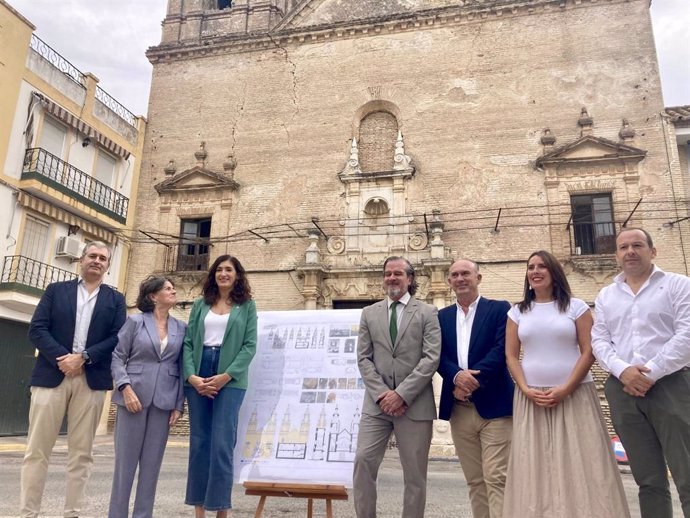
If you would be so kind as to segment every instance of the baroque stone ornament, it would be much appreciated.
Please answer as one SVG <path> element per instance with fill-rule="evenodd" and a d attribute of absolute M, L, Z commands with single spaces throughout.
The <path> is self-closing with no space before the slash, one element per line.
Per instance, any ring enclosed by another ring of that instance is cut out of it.
<path fill-rule="evenodd" d="M 226 159 L 223 163 L 223 168 L 228 174 L 232 174 L 236 168 L 237 166 L 237 162 L 235 158 L 232 154 L 228 154 Z"/>
<path fill-rule="evenodd" d="M 636 133 L 634 129 L 626 118 L 622 119 L 622 124 L 621 128 L 619 132 L 619 136 L 622 141 L 630 141 L 634 139 Z"/>
<path fill-rule="evenodd" d="M 205 160 L 207 157 L 207 152 L 205 149 L 205 141 L 202 141 L 198 150 L 194 153 L 197 163 L 202 168 L 205 164 Z"/>
<path fill-rule="evenodd" d="M 581 128 L 581 136 L 592 134 L 593 130 L 593 118 L 590 116 L 586 107 L 582 107 L 580 116 L 578 120 L 578 124 Z"/>
<path fill-rule="evenodd" d="M 373 217 L 382 216 L 389 213 L 390 211 L 388 204 L 385 200 L 379 197 L 375 197 L 368 201 L 365 207 L 364 212 L 369 216 Z"/>
<path fill-rule="evenodd" d="M 395 146 L 394 165 L 394 170 L 406 170 L 411 168 L 411 160 L 409 156 L 405 154 L 404 144 L 402 134 L 400 130 L 398 130 L 398 134 Z"/>
<path fill-rule="evenodd" d="M 426 235 L 422 233 L 416 233 L 410 236 L 408 241 L 410 249 L 417 251 L 425 249 L 428 243 L 428 240 Z"/>
<path fill-rule="evenodd" d="M 337 255 L 344 253 L 346 248 L 346 244 L 345 240 L 341 237 L 332 237 L 328 239 L 327 248 L 328 252 L 332 254 Z"/>
<path fill-rule="evenodd" d="M 306 264 L 319 264 L 321 260 L 321 255 L 320 251 L 318 247 L 318 242 L 320 235 L 319 229 L 308 229 L 308 238 L 310 243 L 305 252 L 305 258 Z"/>
<path fill-rule="evenodd" d="M 359 159 L 359 151 L 356 138 L 353 137 L 350 150 L 350 155 L 348 160 L 345 166 L 341 171 L 340 175 L 354 175 L 362 173 L 360 166 Z"/>
<path fill-rule="evenodd" d="M 176 168 L 175 161 L 171 159 L 164 169 L 165 174 L 169 176 L 173 176 L 176 172 Z"/>
<path fill-rule="evenodd" d="M 556 141 L 556 137 L 552 134 L 550 129 L 548 128 L 544 128 L 542 132 L 542 135 L 540 140 L 542 145 L 547 146 L 552 146 L 554 145 Z"/>

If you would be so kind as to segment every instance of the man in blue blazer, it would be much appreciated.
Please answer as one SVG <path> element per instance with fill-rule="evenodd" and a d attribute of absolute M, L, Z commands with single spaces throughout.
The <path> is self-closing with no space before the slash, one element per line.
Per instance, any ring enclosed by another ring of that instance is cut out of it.
<path fill-rule="evenodd" d="M 505 353 L 505 334 L 507 315 L 510 305 L 507 301 L 490 300 L 479 295 L 479 285 L 482 279 L 477 263 L 461 258 L 450 266 L 448 281 L 456 296 L 457 302 L 439 311 L 442 340 L 441 358 L 438 371 L 443 379 L 439 418 L 450 421 L 453 442 L 469 487 L 470 499 L 474 518 L 502 518 L 503 498 L 512 431 L 512 404 L 514 385 L 506 366 Z"/>
<path fill-rule="evenodd" d="M 68 450 L 66 490 L 64 517 L 78 517 L 92 462 L 92 445 L 104 404 L 106 390 L 113 389 L 110 370 L 112 353 L 117 343 L 117 335 L 126 318 L 125 301 L 123 295 L 102 283 L 110 264 L 111 251 L 107 244 L 97 241 L 86 244 L 80 260 L 80 279 L 72 281 L 52 283 L 47 288 L 34 313 L 29 330 L 29 339 L 39 352 L 31 377 L 31 400 L 27 446 L 21 470 L 21 518 L 33 518 L 38 516 L 51 452 L 65 416 L 68 422 Z"/>

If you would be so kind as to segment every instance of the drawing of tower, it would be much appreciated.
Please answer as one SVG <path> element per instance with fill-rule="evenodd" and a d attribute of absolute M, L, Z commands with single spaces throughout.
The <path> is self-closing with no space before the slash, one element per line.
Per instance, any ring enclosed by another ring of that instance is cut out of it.
<path fill-rule="evenodd" d="M 261 434 L 258 429 L 257 407 L 255 406 L 248 423 L 247 429 L 245 435 L 245 439 L 243 453 L 243 457 L 246 459 L 250 459 L 254 457 L 258 450 L 261 442 Z"/>
<path fill-rule="evenodd" d="M 308 443 L 310 424 L 310 417 L 309 406 L 307 406 L 304 413 L 302 421 L 300 426 L 299 437 L 298 442 Z"/>
<path fill-rule="evenodd" d="M 282 443 L 290 442 L 290 407 L 288 406 L 283 416 L 279 438 L 279 442 Z"/>
<path fill-rule="evenodd" d="M 327 448 L 326 441 L 326 422 L 325 405 L 322 406 L 317 425 L 314 432 L 314 443 L 312 451 L 312 460 L 323 460 L 325 457 L 325 453 Z"/>
<path fill-rule="evenodd" d="M 262 458 L 269 458 L 272 456 L 274 448 L 274 439 L 276 427 L 276 422 L 275 407 L 270 418 L 263 430 L 261 436 L 261 443 L 258 456 Z"/>

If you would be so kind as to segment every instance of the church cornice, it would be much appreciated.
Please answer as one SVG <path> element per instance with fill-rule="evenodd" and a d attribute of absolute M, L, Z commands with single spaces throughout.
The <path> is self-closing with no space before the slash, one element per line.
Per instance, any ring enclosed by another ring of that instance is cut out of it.
<path fill-rule="evenodd" d="M 436 8 L 353 21 L 302 27 L 288 27 L 289 23 L 295 20 L 296 13 L 292 13 L 269 32 L 257 34 L 231 34 L 227 36 L 213 36 L 187 42 L 179 42 L 151 47 L 145 53 L 152 64 L 203 58 L 216 55 L 262 51 L 288 46 L 317 43 L 383 34 L 391 34 L 443 27 L 451 27 L 484 22 L 488 20 L 548 13 L 591 6 L 632 3 L 639 0 L 509 0 L 480 3 L 475 0 L 467 0 L 461 5 Z"/>

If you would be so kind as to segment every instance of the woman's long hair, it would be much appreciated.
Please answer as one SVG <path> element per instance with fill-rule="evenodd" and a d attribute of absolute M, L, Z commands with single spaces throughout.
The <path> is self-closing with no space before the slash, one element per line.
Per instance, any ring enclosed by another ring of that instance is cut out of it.
<path fill-rule="evenodd" d="M 220 298 L 220 292 L 215 278 L 217 269 L 222 262 L 229 261 L 232 263 L 236 273 L 236 278 L 229 296 L 230 300 L 234 303 L 240 304 L 245 302 L 251 298 L 251 289 L 246 274 L 246 272 L 237 258 L 229 254 L 225 254 L 218 257 L 211 266 L 207 275 L 202 291 L 203 297 L 206 304 L 211 306 L 217 302 Z"/>
<path fill-rule="evenodd" d="M 527 264 L 535 256 L 540 257 L 543 261 L 551 276 L 552 280 L 552 295 L 557 304 L 559 311 L 563 313 L 568 310 L 572 293 L 565 273 L 559 261 L 549 252 L 541 250 L 533 253 L 528 257 Z M 531 309 L 536 296 L 534 291 L 530 286 L 527 273 L 525 274 L 523 300 L 518 303 L 519 312 L 523 313 Z"/>

